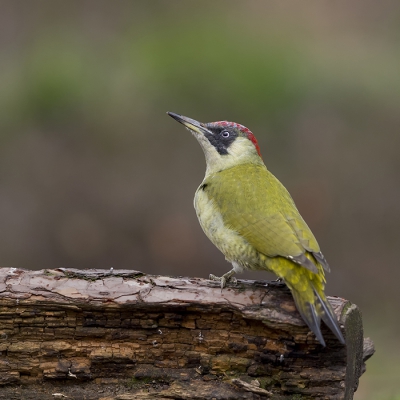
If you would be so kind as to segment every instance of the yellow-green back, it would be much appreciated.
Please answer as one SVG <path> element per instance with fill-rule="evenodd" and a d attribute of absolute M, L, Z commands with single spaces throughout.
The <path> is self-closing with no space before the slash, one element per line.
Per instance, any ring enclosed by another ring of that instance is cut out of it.
<path fill-rule="evenodd" d="M 215 205 L 221 214 L 225 224 L 242 235 L 246 240 L 260 252 L 271 257 L 279 255 L 284 256 L 298 256 L 306 251 L 319 252 L 319 246 L 313 234 L 299 213 L 290 195 L 282 184 L 262 165 L 257 165 L 249 163 L 230 168 L 208 176 L 204 183 L 207 184 L 207 195 L 212 198 Z"/>
<path fill-rule="evenodd" d="M 259 254 L 259 258 L 257 268 L 270 270 L 283 279 L 291 290 L 297 307 L 303 318 L 310 328 L 316 335 L 321 344 L 325 344 L 320 328 L 321 317 L 343 344 L 344 342 L 338 323 L 324 292 L 325 281 L 324 268 L 330 270 L 320 250 L 319 246 L 313 234 L 299 213 L 290 195 L 283 185 L 268 171 L 264 165 L 248 163 L 235 166 L 207 176 L 202 186 L 213 203 L 216 212 L 220 213 L 222 219 L 226 227 L 236 232 L 248 242 Z"/>

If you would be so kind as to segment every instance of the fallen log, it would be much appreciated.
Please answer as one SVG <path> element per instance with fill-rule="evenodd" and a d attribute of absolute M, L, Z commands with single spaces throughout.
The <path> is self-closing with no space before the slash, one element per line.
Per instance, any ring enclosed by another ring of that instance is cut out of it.
<path fill-rule="evenodd" d="M 239 280 L 236 285 L 230 284 L 221 291 L 218 283 L 198 278 L 156 276 L 129 270 L 87 270 L 61 269 L 30 271 L 12 268 L 1 268 L 0 274 L 0 399 L 120 399 L 217 399 L 352 399 L 367 360 L 374 352 L 371 339 L 363 339 L 361 314 L 356 306 L 341 298 L 328 298 L 339 318 L 346 341 L 346 346 L 341 345 L 327 327 L 321 327 L 328 346 L 324 349 L 305 325 L 296 309 L 290 292 L 284 285 L 271 282 Z"/>

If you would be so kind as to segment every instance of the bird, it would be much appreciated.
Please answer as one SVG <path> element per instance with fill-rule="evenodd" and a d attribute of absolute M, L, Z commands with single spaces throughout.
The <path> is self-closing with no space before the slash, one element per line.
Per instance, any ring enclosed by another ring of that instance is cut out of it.
<path fill-rule="evenodd" d="M 232 269 L 221 277 L 210 275 L 209 279 L 221 282 L 221 291 L 229 281 L 237 281 L 232 275 L 248 270 L 262 270 L 272 272 L 282 279 L 290 290 L 299 313 L 322 346 L 327 346 L 320 329 L 321 318 L 341 343 L 345 343 L 338 321 L 325 294 L 325 272 L 330 272 L 330 268 L 312 232 L 300 214 L 290 194 L 280 181 L 268 170 L 263 161 L 257 140 L 252 132 L 242 124 L 226 121 L 205 123 L 171 112 L 166 113 L 187 128 L 197 140 L 204 152 L 206 163 L 205 176 L 195 193 L 194 206 L 200 225 L 208 238 L 225 256 L 226 260 L 232 264 Z"/>

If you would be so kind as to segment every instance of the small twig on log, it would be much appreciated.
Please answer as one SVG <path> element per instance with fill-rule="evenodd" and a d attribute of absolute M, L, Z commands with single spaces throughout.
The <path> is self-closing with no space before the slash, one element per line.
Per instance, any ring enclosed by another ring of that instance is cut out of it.
<path fill-rule="evenodd" d="M 246 391 L 262 395 L 269 397 L 273 395 L 273 393 L 264 389 L 260 388 L 260 387 L 250 383 L 248 383 L 239 379 L 232 379 L 231 381 L 234 385 L 244 389 Z"/>

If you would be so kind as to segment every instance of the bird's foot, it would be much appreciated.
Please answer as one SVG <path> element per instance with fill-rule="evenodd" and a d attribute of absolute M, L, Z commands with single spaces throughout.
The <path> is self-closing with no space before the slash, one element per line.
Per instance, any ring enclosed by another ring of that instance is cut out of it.
<path fill-rule="evenodd" d="M 268 281 L 267 285 L 276 286 L 286 286 L 286 284 L 283 278 L 278 277 L 276 280 Z"/>
<path fill-rule="evenodd" d="M 224 276 L 219 277 L 212 274 L 209 275 L 209 280 L 216 281 L 222 282 L 221 283 L 221 290 L 226 286 L 227 280 Z"/>
<path fill-rule="evenodd" d="M 237 284 L 237 280 L 236 278 L 232 276 L 234 272 L 230 271 L 229 272 L 220 277 L 218 277 L 212 274 L 209 275 L 209 280 L 216 281 L 220 281 L 221 283 L 221 290 L 225 287 L 226 287 L 227 282 L 230 282 L 234 284 L 235 285 Z"/>

